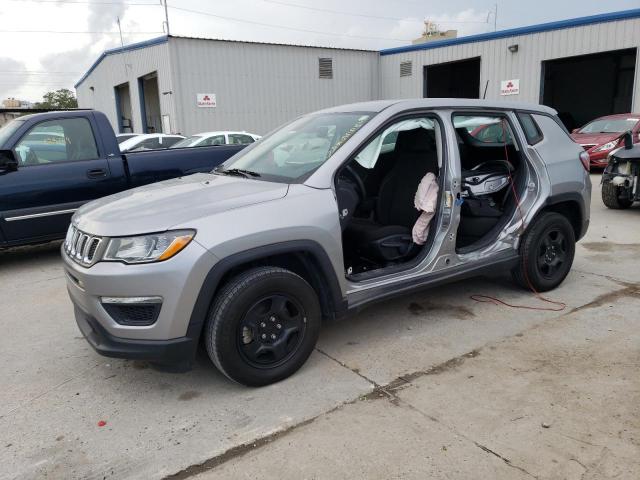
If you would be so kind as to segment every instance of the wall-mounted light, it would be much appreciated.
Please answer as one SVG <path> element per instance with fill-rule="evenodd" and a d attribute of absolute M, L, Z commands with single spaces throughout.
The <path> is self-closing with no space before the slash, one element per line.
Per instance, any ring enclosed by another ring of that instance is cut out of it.
<path fill-rule="evenodd" d="M 94 86 L 90 86 L 89 88 L 93 93 L 95 89 Z"/>
<path fill-rule="evenodd" d="M 508 49 L 511 53 L 515 53 L 518 52 L 519 48 L 519 46 L 518 44 L 508 45 Z"/>
<path fill-rule="evenodd" d="M 163 94 L 161 95 L 169 95 L 173 93 L 172 91 L 166 91 L 161 93 Z"/>

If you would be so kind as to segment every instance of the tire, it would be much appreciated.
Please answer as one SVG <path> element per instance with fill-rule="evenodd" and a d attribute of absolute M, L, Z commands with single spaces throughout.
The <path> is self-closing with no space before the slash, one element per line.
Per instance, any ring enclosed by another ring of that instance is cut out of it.
<path fill-rule="evenodd" d="M 216 367 L 228 378 L 241 384 L 254 387 L 267 385 L 289 377 L 303 365 L 313 350 L 319 335 L 321 320 L 321 310 L 318 298 L 313 288 L 300 276 L 286 269 L 275 267 L 258 267 L 242 273 L 231 279 L 215 296 L 205 327 L 204 339 L 207 352 Z"/>
<path fill-rule="evenodd" d="M 569 273 L 575 254 L 575 232 L 569 220 L 563 215 L 553 212 L 547 212 L 540 215 L 529 228 L 523 237 L 520 248 L 520 259 L 517 266 L 512 270 L 512 275 L 515 282 L 526 289 L 534 288 L 538 292 L 543 292 L 551 290 L 559 286 Z"/>
<path fill-rule="evenodd" d="M 603 183 L 601 193 L 603 202 L 608 208 L 613 209 L 626 209 L 630 207 L 633 203 L 629 198 L 620 198 L 620 188 L 615 185 L 611 181 Z"/>

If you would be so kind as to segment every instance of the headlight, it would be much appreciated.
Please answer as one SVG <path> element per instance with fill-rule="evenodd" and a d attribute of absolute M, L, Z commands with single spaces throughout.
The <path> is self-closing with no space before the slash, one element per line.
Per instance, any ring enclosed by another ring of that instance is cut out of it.
<path fill-rule="evenodd" d="M 614 141 L 609 142 L 595 149 L 594 152 L 600 152 L 604 151 L 611 150 L 616 147 L 617 143 L 618 145 L 618 140 L 614 140 Z"/>
<path fill-rule="evenodd" d="M 146 263 L 166 260 L 174 256 L 188 245 L 196 233 L 191 230 L 181 230 L 137 236 L 116 238 L 111 239 L 102 260 L 111 261 L 121 261 L 127 263 Z"/>

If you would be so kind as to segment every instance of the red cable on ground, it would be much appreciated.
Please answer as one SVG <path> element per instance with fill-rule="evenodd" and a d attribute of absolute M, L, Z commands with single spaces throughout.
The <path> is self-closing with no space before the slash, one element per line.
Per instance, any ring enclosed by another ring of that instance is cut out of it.
<path fill-rule="evenodd" d="M 524 258 L 523 259 L 523 270 L 526 283 L 529 288 L 536 298 L 543 302 L 555 305 L 557 307 L 537 307 L 531 306 L 510 304 L 493 296 L 474 294 L 468 298 L 480 303 L 492 303 L 496 305 L 502 305 L 512 308 L 533 310 L 542 311 L 551 311 L 556 312 L 564 310 L 567 306 L 565 303 L 549 299 L 541 295 L 532 284 L 529 278 Z M 524 232 L 524 217 L 521 205 L 510 170 L 507 164 L 507 169 L 510 186 L 514 195 L 518 212 L 521 218 L 520 233 L 521 239 Z M 502 130 L 504 141 L 505 159 L 508 163 L 509 161 L 505 122 L 504 118 L 502 121 Z"/>

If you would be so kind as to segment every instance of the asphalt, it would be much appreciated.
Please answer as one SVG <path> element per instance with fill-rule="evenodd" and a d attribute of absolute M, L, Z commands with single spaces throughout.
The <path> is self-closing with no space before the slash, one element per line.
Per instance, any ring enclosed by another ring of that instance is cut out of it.
<path fill-rule="evenodd" d="M 586 238 L 578 245 L 574 268 L 562 286 L 547 295 L 568 305 L 562 312 L 515 309 L 471 300 L 473 294 L 492 295 L 513 304 L 546 306 L 530 294 L 515 287 L 507 277 L 474 279 L 396 299 L 370 308 L 345 321 L 324 326 L 318 347 L 306 365 L 290 379 L 259 390 L 231 384 L 201 355 L 194 370 L 185 374 L 162 373 L 141 362 L 107 359 L 94 353 L 76 328 L 66 292 L 57 244 L 0 252 L 0 386 L 0 478 L 136 478 L 332 478 L 640 478 L 640 273 L 640 207 L 624 211 L 607 210 L 600 201 L 597 176 L 593 176 L 592 224 Z"/>

